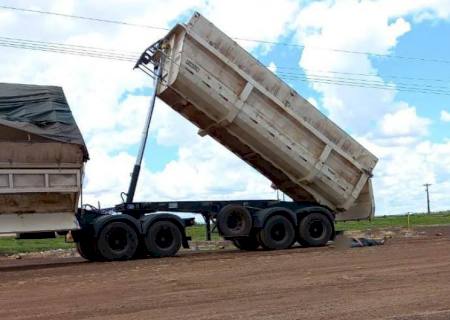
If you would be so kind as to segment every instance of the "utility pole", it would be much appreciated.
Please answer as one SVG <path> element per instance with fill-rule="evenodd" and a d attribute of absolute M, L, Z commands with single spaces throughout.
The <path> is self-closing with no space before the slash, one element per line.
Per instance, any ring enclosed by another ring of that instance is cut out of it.
<path fill-rule="evenodd" d="M 432 213 L 430 211 L 430 205 L 429 190 L 429 186 L 430 188 L 431 184 L 427 183 L 425 184 L 424 184 L 427 196 L 427 212 L 428 214 Z"/>

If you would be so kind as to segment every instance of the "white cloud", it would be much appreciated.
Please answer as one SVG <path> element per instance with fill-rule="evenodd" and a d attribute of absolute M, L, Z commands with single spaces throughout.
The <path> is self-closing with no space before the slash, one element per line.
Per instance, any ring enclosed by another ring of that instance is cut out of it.
<path fill-rule="evenodd" d="M 33 5 L 35 9 L 60 11 L 65 13 L 167 27 L 197 9 L 231 36 L 269 41 L 276 41 L 296 27 L 298 39 L 310 47 L 332 47 L 388 53 L 394 48 L 399 38 L 412 28 L 404 15 L 412 15 L 417 19 L 448 18 L 447 1 L 388 1 L 380 3 L 364 1 L 315 2 L 300 9 L 298 0 L 268 1 L 174 0 L 160 1 L 152 0 L 70 1 L 45 0 Z M 149 96 L 137 96 L 138 90 L 151 87 L 151 80 L 138 71 L 132 72 L 132 63 L 120 62 L 9 49 L 1 49 L 0 56 L 2 67 L 0 81 L 59 85 L 63 86 L 77 121 L 87 141 L 92 160 L 87 164 L 85 198 L 94 205 L 99 198 L 104 206 L 119 202 L 119 194 L 127 189 L 135 156 L 129 152 L 130 146 L 137 146 L 148 103 Z M 333 119 L 355 131 L 360 130 L 366 133 L 383 127 L 382 119 L 403 118 L 402 111 L 423 129 L 417 130 L 406 123 L 397 131 L 389 120 L 384 120 L 384 132 L 371 132 L 365 138 L 370 149 L 382 157 L 376 172 L 376 191 L 379 208 L 393 208 L 393 213 L 420 206 L 420 185 L 427 180 L 436 184 L 432 190 L 442 206 L 449 203 L 443 195 L 450 185 L 439 181 L 448 174 L 449 163 L 441 158 L 449 159 L 449 143 L 439 144 L 423 141 L 422 137 L 428 127 L 413 107 L 395 101 L 395 91 L 387 91 L 321 84 L 315 83 L 312 87 L 322 94 L 321 105 L 329 110 Z M 156 173 L 144 166 L 137 193 L 137 200 L 253 198 L 274 197 L 269 181 L 210 138 L 200 138 L 195 127 L 162 103 L 157 102 L 151 132 L 159 145 L 178 147 L 178 156 Z M 163 35 L 165 31 L 86 22 L 58 17 L 0 11 L 0 25 L 3 35 L 39 40 L 96 46 L 131 52 L 140 51 Z M 301 66 L 314 69 L 373 73 L 377 71 L 366 56 L 350 56 L 325 50 L 305 49 L 300 62 Z M 238 41 L 248 49 L 255 49 L 258 44 L 254 42 Z M 28 7 L 28 1 L 14 1 L 15 6 Z M 375 76 L 373 81 L 384 81 Z"/>
<path fill-rule="evenodd" d="M 0 27 L 4 28 L 9 25 L 14 23 L 16 19 L 15 15 L 10 12 L 6 11 L 0 11 Z"/>
<path fill-rule="evenodd" d="M 307 98 L 307 101 L 317 108 L 318 107 L 318 103 L 316 99 L 314 97 L 311 97 Z"/>
<path fill-rule="evenodd" d="M 320 48 L 339 48 L 356 51 L 369 51 L 381 53 L 388 53 L 391 48 L 395 46 L 398 38 L 410 30 L 410 25 L 402 18 L 393 19 L 378 2 L 358 1 L 351 1 L 333 2 L 315 2 L 303 9 L 297 20 L 298 27 L 297 36 L 306 46 L 301 56 L 300 65 L 308 75 L 313 77 L 318 73 L 310 70 L 331 70 L 339 72 L 347 72 L 376 74 L 377 72 L 367 55 L 347 54 Z M 323 107 L 327 109 L 331 117 L 340 124 L 357 132 L 364 132 L 372 125 L 373 121 L 382 117 L 385 113 L 395 111 L 392 105 L 395 95 L 394 91 L 363 88 L 357 88 L 353 86 L 337 85 L 313 82 L 312 87 L 322 94 Z M 338 74 L 325 74 L 328 80 L 341 83 L 359 81 L 360 77 L 346 77 L 345 81 Z M 379 77 L 370 77 L 370 83 L 384 84 L 384 80 Z"/>
<path fill-rule="evenodd" d="M 242 39 L 257 39 L 265 41 L 276 41 L 280 35 L 284 34 L 291 24 L 299 10 L 299 5 L 298 1 L 290 0 L 280 0 L 276 1 L 268 0 L 248 0 L 244 1 L 238 0 L 223 1 L 217 0 L 208 2 L 203 7 L 199 8 L 201 13 L 228 35 L 232 37 L 238 37 Z M 248 49 L 253 49 L 259 44 L 255 42 L 238 40 L 238 43 Z"/>
<path fill-rule="evenodd" d="M 450 199 L 448 195 L 450 176 L 450 140 L 438 144 L 427 140 L 416 140 L 403 144 L 398 144 L 395 138 L 383 138 L 375 139 L 369 136 L 358 139 L 381 159 L 374 172 L 374 188 L 377 210 L 377 214 L 397 214 L 409 212 L 426 212 L 425 194 L 422 185 L 426 183 L 432 183 L 432 210 L 447 210 L 450 206 Z"/>
<path fill-rule="evenodd" d="M 398 110 L 392 113 L 385 114 L 383 118 L 380 123 L 381 131 L 384 135 L 394 137 L 423 136 L 428 134 L 428 128 L 432 120 L 418 116 L 416 112 L 416 108 L 405 105 L 402 107 L 398 108 Z"/>
<path fill-rule="evenodd" d="M 450 151 L 449 142 L 439 143 L 424 140 L 429 131 L 430 119 L 419 116 L 416 108 L 403 101 L 396 101 L 396 90 L 381 90 L 333 85 L 324 83 L 310 82 L 312 88 L 321 95 L 321 105 L 328 110 L 331 118 L 346 129 L 365 137 L 357 139 L 381 159 L 375 170 L 374 184 L 378 213 L 385 214 L 424 210 L 424 198 L 422 184 L 426 182 L 435 183 L 434 196 L 437 201 L 435 208 L 449 208 L 450 202 L 444 195 L 448 193 L 448 185 L 450 163 L 446 160 Z M 297 39 L 306 45 L 299 63 L 309 76 L 317 75 L 317 70 L 374 74 L 378 73 L 368 55 L 339 53 L 325 48 L 335 48 L 353 51 L 374 52 L 389 55 L 401 36 L 409 32 L 414 27 L 407 20 L 410 16 L 416 21 L 420 19 L 449 19 L 450 1 L 324 1 L 311 3 L 303 9 L 297 19 Z M 361 77 L 353 76 L 343 80 L 341 75 L 331 73 L 324 75 L 333 82 L 357 81 Z M 396 86 L 378 76 L 369 78 L 373 84 Z"/>
<path fill-rule="evenodd" d="M 448 193 L 448 189 L 443 188 L 447 183 L 450 176 L 449 163 L 446 159 L 450 156 L 450 144 L 446 143 L 440 144 L 434 144 L 428 141 L 424 141 L 417 144 L 411 148 L 402 148 L 394 147 L 391 151 L 390 155 L 391 159 L 382 164 L 379 171 L 383 178 L 375 180 L 380 183 L 377 189 L 380 194 L 377 198 L 384 211 L 391 210 L 395 212 L 418 211 L 421 209 L 425 212 L 425 201 L 422 184 L 427 183 L 431 183 L 435 185 L 434 194 L 441 198 L 441 202 L 435 204 L 434 209 L 448 209 L 450 202 L 448 198 L 444 200 L 444 195 Z"/>
<path fill-rule="evenodd" d="M 441 112 L 440 119 L 445 122 L 450 122 L 450 112 L 446 111 L 447 110 L 442 110 Z"/>
<path fill-rule="evenodd" d="M 2 49 L 0 56 L 2 63 L 1 81 L 59 85 L 63 87 L 75 117 L 87 142 L 91 158 L 86 167 L 85 199 L 95 205 L 98 198 L 105 205 L 111 205 L 120 201 L 119 194 L 127 189 L 135 156 L 129 153 L 129 149 L 138 145 L 143 124 L 149 101 L 149 96 L 137 96 L 135 92 L 152 86 L 151 79 L 139 72 L 131 70 L 134 64 L 65 55 L 9 49 Z M 159 145 L 178 147 L 178 158 L 171 161 L 160 172 L 153 172 L 144 166 L 137 194 L 138 199 L 156 200 L 165 199 L 272 197 L 273 193 L 267 180 L 210 138 L 200 138 L 195 127 L 162 103 L 158 102 L 150 131 Z M 285 0 L 276 3 L 269 1 L 233 1 L 229 2 L 197 0 L 180 1 L 176 0 L 158 1 L 137 0 L 85 1 L 55 1 L 47 0 L 33 4 L 33 9 L 125 21 L 156 26 L 169 27 L 175 22 L 184 22 L 192 10 L 198 10 L 231 35 L 246 38 L 276 41 L 293 18 L 298 6 L 297 1 Z M 78 44 L 130 52 L 139 52 L 164 35 L 166 31 L 91 22 L 81 20 L 16 12 L 0 11 L 2 32 L 6 36 L 45 41 Z M 241 41 L 248 48 L 257 48 L 258 43 Z M 28 7 L 27 1 L 16 1 L 13 6 Z M 21 23 L 26 18 L 27 24 Z M 186 17 L 179 21 L 180 16 Z"/>
<path fill-rule="evenodd" d="M 84 203 L 88 203 L 97 207 L 97 202 L 100 201 L 102 207 L 115 205 L 120 202 L 120 196 L 121 192 L 127 192 L 128 186 L 130 179 L 130 175 L 135 160 L 134 157 L 124 152 L 113 155 L 108 154 L 104 149 L 90 149 L 91 155 L 91 159 L 86 167 L 84 186 Z"/>
<path fill-rule="evenodd" d="M 272 61 L 268 66 L 267 68 L 273 72 L 274 73 L 278 72 L 277 71 L 277 67 L 276 64 Z"/>
<path fill-rule="evenodd" d="M 148 198 L 169 200 L 198 199 L 227 199 L 258 198 L 273 198 L 275 194 L 270 187 L 270 182 L 255 171 L 223 147 L 208 137 L 202 138 L 197 136 L 193 144 L 186 144 L 180 147 L 178 159 L 172 161 L 167 164 L 163 171 L 154 173 L 146 171 L 141 180 L 146 181 L 139 190 L 138 197 L 142 199 Z"/>

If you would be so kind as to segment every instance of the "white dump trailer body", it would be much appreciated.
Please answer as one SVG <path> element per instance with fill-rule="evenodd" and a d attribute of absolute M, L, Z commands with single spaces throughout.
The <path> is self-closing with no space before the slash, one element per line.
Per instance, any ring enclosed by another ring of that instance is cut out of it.
<path fill-rule="evenodd" d="M 89 157 L 83 140 L 69 108 L 62 89 L 55 87 L 0 83 L 0 233 L 50 231 L 67 230 L 79 228 L 75 215 L 80 198 L 84 164 Z"/>
<path fill-rule="evenodd" d="M 306 100 L 230 38 L 197 12 L 187 24 L 174 27 L 163 40 L 164 61 L 163 80 L 157 89 L 157 96 L 201 129 L 200 135 L 209 135 L 226 147 L 273 182 L 275 186 L 296 201 L 312 201 L 328 207 L 336 213 L 336 220 L 370 219 L 374 213 L 374 202 L 371 181 L 372 172 L 377 162 L 376 157 L 319 111 Z M 159 60 L 161 53 L 152 56 L 154 60 Z"/>

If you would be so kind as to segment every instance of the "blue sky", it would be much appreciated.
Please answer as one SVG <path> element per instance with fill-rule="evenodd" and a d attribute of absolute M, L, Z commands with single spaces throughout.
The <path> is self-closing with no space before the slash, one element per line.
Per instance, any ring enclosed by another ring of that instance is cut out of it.
<path fill-rule="evenodd" d="M 231 0 L 185 0 L 149 1 L 145 0 L 75 1 L 44 0 L 33 4 L 32 9 L 109 19 L 170 28 L 177 22 L 185 22 L 196 9 L 230 36 L 274 42 L 291 43 L 299 46 L 272 45 L 243 41 L 237 41 L 281 77 L 289 77 L 288 83 L 381 159 L 375 171 L 374 183 L 378 215 L 425 211 L 425 194 L 421 184 L 431 182 L 432 209 L 439 210 L 450 209 L 450 123 L 443 114 L 450 111 L 450 95 L 398 91 L 403 86 L 450 92 L 450 0 L 409 1 L 391 0 L 361 1 Z M 59 85 L 63 86 L 77 121 L 86 139 L 92 160 L 87 164 L 85 198 L 94 203 L 99 200 L 108 206 L 120 201 L 119 194 L 127 188 L 151 92 L 151 79 L 137 70 L 133 71 L 130 63 L 7 48 L 1 48 L 0 53 L 2 64 L 1 81 Z M 137 196 L 139 200 L 272 198 L 276 195 L 270 187 L 270 182 L 211 139 L 198 137 L 196 127 L 159 101 L 156 108 Z M 119 52 L 139 52 L 164 35 L 166 31 L 90 22 L 60 17 L 0 10 L 0 28 L 2 36 L 113 49 Z M 343 81 L 372 82 L 394 86 L 392 91 L 295 80 L 291 78 L 307 73 L 309 79 L 320 76 L 335 82 Z M 338 52 L 334 49 L 380 53 L 384 55 L 424 58 L 426 60 L 393 58 Z M 29 2 L 5 0 L 1 4 L 29 8 Z M 430 58 L 448 62 L 430 62 Z M 376 75 L 363 76 L 356 73 Z"/>
<path fill-rule="evenodd" d="M 450 56 L 450 23 L 443 21 L 436 22 L 430 21 L 426 21 L 414 25 L 411 31 L 401 38 L 394 52 L 396 55 L 405 56 L 429 57 L 448 61 Z M 412 62 L 407 60 L 389 59 L 390 61 L 383 61 L 377 64 L 381 74 L 391 72 L 412 77 L 421 78 L 437 79 L 442 81 L 412 81 L 416 83 L 432 86 L 442 86 L 448 88 L 450 85 L 450 63 L 418 62 Z M 437 142 L 441 142 L 449 138 L 449 124 L 439 120 L 442 109 L 450 109 L 450 96 L 431 94 L 410 94 L 403 92 L 399 92 L 398 97 L 412 103 L 418 106 L 420 114 L 433 120 L 433 124 L 430 128 L 430 140 Z"/>

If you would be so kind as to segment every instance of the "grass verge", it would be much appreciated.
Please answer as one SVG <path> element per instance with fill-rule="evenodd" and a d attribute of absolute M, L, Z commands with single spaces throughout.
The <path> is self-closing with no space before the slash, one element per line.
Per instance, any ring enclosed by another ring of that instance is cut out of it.
<path fill-rule="evenodd" d="M 0 255 L 4 255 L 21 253 L 30 252 L 35 252 L 46 251 L 54 249 L 67 249 L 75 247 L 73 243 L 66 243 L 64 237 L 59 237 L 51 239 L 34 239 L 18 240 L 13 237 L 0 237 Z"/>
<path fill-rule="evenodd" d="M 339 222 L 335 225 L 337 230 L 359 230 L 374 229 L 394 227 L 401 227 L 405 228 L 408 227 L 408 215 L 396 215 L 394 216 L 382 216 L 376 217 L 371 221 L 359 221 Z M 420 226 L 441 225 L 450 225 L 450 211 L 441 212 L 430 214 L 411 214 L 409 217 L 409 226 L 412 227 Z"/>

